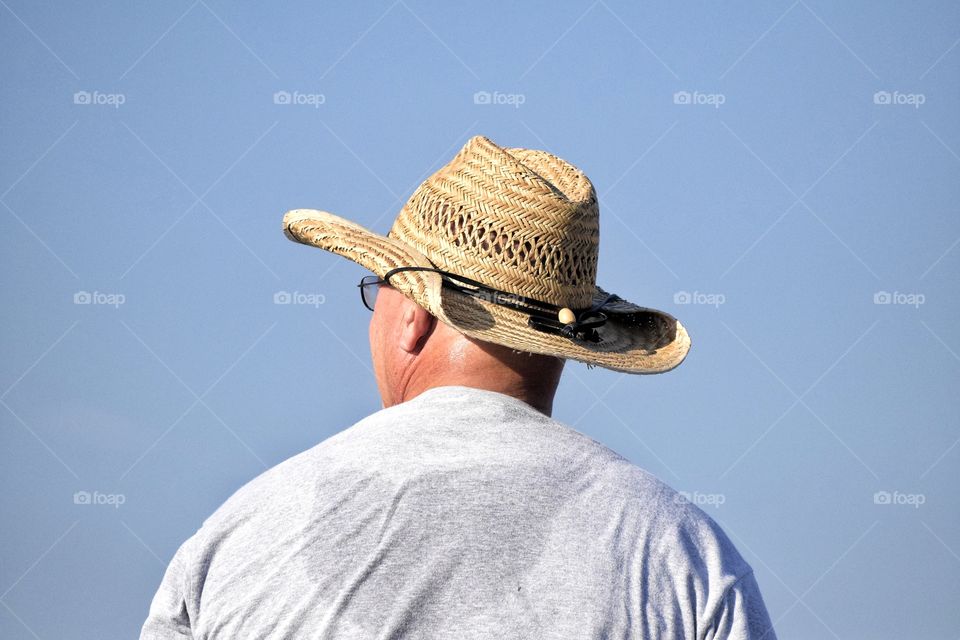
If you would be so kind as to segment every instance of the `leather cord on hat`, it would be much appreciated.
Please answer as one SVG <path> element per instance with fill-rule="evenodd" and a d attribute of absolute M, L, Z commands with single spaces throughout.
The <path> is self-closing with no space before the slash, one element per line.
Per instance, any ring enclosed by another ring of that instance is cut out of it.
<path fill-rule="evenodd" d="M 443 285 L 475 298 L 529 314 L 528 326 L 538 331 L 561 335 L 575 342 L 599 343 L 603 340 L 597 329 L 606 323 L 608 317 L 601 310 L 609 301 L 620 298 L 614 294 L 608 294 L 606 298 L 588 308 L 577 311 L 516 294 L 504 292 L 467 277 L 432 267 L 406 266 L 392 269 L 384 274 L 383 279 L 388 284 L 391 277 L 398 273 L 410 271 L 423 271 L 441 274 Z M 563 311 L 569 311 L 574 317 L 573 322 L 564 322 L 560 320 Z"/>
<path fill-rule="evenodd" d="M 575 341 L 598 343 L 603 341 L 596 328 L 603 326 L 607 320 L 607 315 L 600 310 L 610 301 L 619 297 L 614 294 L 609 294 L 603 300 L 580 312 L 574 312 L 575 320 L 571 323 L 563 323 L 559 318 L 532 316 L 528 319 L 528 325 L 537 330 L 552 333 L 557 333 Z"/>

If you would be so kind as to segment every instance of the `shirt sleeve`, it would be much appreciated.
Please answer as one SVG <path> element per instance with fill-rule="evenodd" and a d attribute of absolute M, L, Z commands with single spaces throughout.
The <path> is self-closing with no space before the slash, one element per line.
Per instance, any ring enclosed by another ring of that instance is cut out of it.
<path fill-rule="evenodd" d="M 705 640 L 776 640 L 776 636 L 754 575 L 751 571 L 740 578 L 727 589 L 714 616 L 705 636 Z"/>
<path fill-rule="evenodd" d="M 177 551 L 166 570 L 159 588 L 152 601 L 147 618 L 141 630 L 140 640 L 179 640 L 192 639 L 191 623 L 187 607 L 187 592 L 186 588 L 189 563 L 187 559 L 190 540 L 186 540 Z"/>

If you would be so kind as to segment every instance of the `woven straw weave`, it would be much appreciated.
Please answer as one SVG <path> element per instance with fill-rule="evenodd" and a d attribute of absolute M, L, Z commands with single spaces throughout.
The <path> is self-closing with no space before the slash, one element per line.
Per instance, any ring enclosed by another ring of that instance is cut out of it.
<path fill-rule="evenodd" d="M 398 266 L 432 266 L 468 277 L 500 290 L 573 309 L 584 309 L 607 295 L 595 284 L 599 242 L 599 214 L 595 190 L 587 177 L 574 166 L 545 151 L 500 147 L 481 135 L 471 138 L 451 161 L 422 183 L 403 207 L 386 237 L 330 213 L 307 209 L 289 211 L 284 218 L 284 231 L 291 239 L 343 255 L 381 276 Z M 424 272 L 400 272 L 390 279 L 393 286 L 448 324 L 471 337 L 529 352 L 549 354 L 632 373 L 661 373 L 682 363 L 691 343 L 683 326 L 667 313 L 621 301 L 605 308 L 609 319 L 600 329 L 601 343 L 576 342 L 563 336 L 541 332 L 528 326 L 526 314 L 442 287 L 439 274 Z"/>

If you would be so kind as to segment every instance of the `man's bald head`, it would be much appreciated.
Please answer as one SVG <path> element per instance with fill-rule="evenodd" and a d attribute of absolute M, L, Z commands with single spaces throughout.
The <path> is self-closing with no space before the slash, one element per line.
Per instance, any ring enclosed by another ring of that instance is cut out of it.
<path fill-rule="evenodd" d="M 562 372 L 564 361 L 553 356 L 527 353 L 470 338 L 441 322 L 420 306 L 389 286 L 382 284 L 370 325 L 370 343 L 374 369 L 384 408 L 412 399 L 429 388 L 448 385 L 460 385 L 486 389 L 511 395 L 520 399 L 549 415 L 552 409 L 552 401 Z"/>

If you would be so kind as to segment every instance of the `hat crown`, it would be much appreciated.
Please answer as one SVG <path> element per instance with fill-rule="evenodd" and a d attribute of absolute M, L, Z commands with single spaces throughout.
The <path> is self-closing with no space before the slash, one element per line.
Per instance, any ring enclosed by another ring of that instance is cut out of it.
<path fill-rule="evenodd" d="M 471 278 L 494 288 L 564 307 L 582 308 L 590 305 L 595 291 L 599 238 L 599 212 L 594 186 L 578 168 L 547 152 L 518 148 L 501 148 L 484 136 L 473 136 L 450 162 L 425 180 L 404 205 L 388 235 L 416 248 L 438 268 Z"/>

